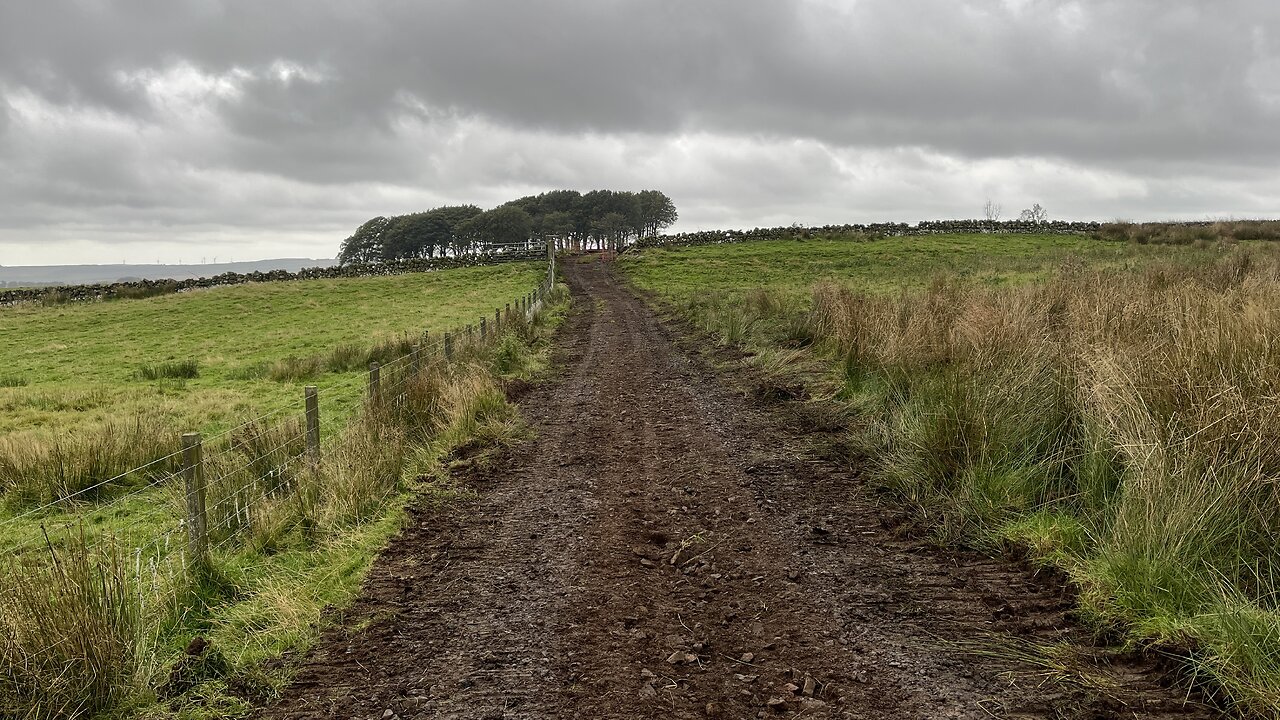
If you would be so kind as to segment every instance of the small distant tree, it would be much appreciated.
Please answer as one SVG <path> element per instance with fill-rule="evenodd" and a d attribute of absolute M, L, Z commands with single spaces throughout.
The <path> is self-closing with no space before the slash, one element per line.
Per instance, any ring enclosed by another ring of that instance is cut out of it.
<path fill-rule="evenodd" d="M 999 221 L 1002 213 L 1002 208 L 1000 204 L 994 200 L 988 199 L 984 206 L 984 215 L 986 220 L 993 225 Z"/>
<path fill-rule="evenodd" d="M 1019 219 L 1024 222 L 1028 222 L 1038 224 L 1044 223 L 1047 219 L 1047 212 L 1038 202 L 1031 207 L 1022 211 Z"/>

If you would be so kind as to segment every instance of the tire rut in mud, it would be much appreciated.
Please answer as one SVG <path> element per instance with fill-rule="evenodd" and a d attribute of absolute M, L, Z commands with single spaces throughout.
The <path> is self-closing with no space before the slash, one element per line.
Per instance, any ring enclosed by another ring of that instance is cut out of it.
<path fill-rule="evenodd" d="M 1080 643 L 1086 638 L 1065 618 L 1071 604 L 1059 584 L 998 561 L 966 553 L 946 554 L 888 531 L 881 512 L 848 472 L 806 453 L 802 427 L 753 402 L 676 342 L 682 338 L 617 281 L 606 264 L 566 263 L 576 308 L 558 335 L 557 373 L 521 398 L 522 410 L 537 436 L 467 475 L 477 499 L 441 512 L 422 509 L 377 562 L 344 626 L 327 631 L 280 702 L 265 712 L 268 717 L 577 718 L 805 717 L 810 718 L 1208 718 L 1214 715 L 1161 685 L 1161 670 L 1140 658 L 1097 670 L 1097 684 L 1053 682 L 1054 669 L 1015 649 L 1034 643 Z"/>

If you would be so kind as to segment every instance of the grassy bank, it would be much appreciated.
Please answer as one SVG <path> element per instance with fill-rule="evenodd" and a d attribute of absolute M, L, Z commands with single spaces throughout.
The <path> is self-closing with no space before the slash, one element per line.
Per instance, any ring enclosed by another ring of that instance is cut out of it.
<path fill-rule="evenodd" d="M 9 580 L 0 589 L 0 715 L 37 718 L 106 716 L 181 717 L 237 717 L 269 699 L 288 677 L 291 665 L 316 637 L 327 608 L 350 602 L 377 551 L 400 527 L 408 499 L 444 504 L 467 490 L 451 483 L 446 464 L 457 448 L 493 448 L 523 432 L 502 388 L 507 379 L 531 374 L 544 364 L 549 333 L 558 322 L 566 295 L 562 291 L 532 322 L 508 317 L 500 336 L 455 344 L 452 360 L 437 352 L 392 362 L 384 369 L 381 402 L 362 402 L 348 415 L 329 422 L 319 463 L 301 462 L 296 425 L 286 420 L 240 433 L 240 442 L 205 458 L 211 551 L 206 561 L 186 555 L 182 528 L 165 540 L 140 544 L 95 533 L 93 515 L 8 561 Z M 126 535 L 131 513 L 177 513 L 184 499 L 178 481 L 166 481 L 148 490 L 144 509 L 128 497 L 111 502 L 116 538 Z"/>
<path fill-rule="evenodd" d="M 1066 571 L 1079 587 L 1084 617 L 1136 644 L 1175 647 L 1240 711 L 1280 717 L 1280 586 L 1274 572 L 1280 556 L 1280 311 L 1280 256 L 1274 246 L 1211 243 L 1175 248 L 1069 239 L 991 236 L 810 243 L 768 243 L 648 253 L 623 261 L 628 275 L 725 340 L 756 351 L 754 361 L 775 370 L 804 357 L 830 365 L 837 397 L 853 410 L 849 443 L 881 486 L 916 508 L 940 541 L 996 550 L 1018 547 Z"/>

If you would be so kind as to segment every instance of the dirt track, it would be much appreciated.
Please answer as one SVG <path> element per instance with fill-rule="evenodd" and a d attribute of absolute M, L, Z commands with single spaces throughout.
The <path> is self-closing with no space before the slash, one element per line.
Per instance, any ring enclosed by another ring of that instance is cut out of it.
<path fill-rule="evenodd" d="M 269 717 L 534 718 L 992 718 L 1209 718 L 1213 713 L 1182 704 L 1179 693 L 1159 686 L 1160 673 L 1142 661 L 1122 661 L 1099 673 L 1121 686 L 1101 694 L 1074 683 L 1050 682 L 1051 671 L 1010 651 L 1026 641 L 1074 641 L 1079 635 L 1062 616 L 1069 605 L 1056 583 L 984 557 L 944 554 L 887 530 L 885 517 L 848 472 L 811 455 L 793 414 L 757 403 L 677 342 L 681 337 L 613 279 L 609 268 L 593 263 L 566 266 L 576 308 L 560 335 L 557 374 L 520 399 L 536 437 L 469 478 L 479 499 L 439 514 L 423 510 L 377 563 L 345 626 L 329 631 Z"/>

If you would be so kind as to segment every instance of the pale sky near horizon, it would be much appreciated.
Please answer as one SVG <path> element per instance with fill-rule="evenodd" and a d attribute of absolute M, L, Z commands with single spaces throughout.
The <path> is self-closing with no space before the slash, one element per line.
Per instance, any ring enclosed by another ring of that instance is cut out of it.
<path fill-rule="evenodd" d="M 301 0 L 5 0 L 0 6 L 0 265 L 333 256 L 341 240 L 366 218 L 465 202 L 489 208 L 511 198 L 557 188 L 662 189 L 682 214 L 678 230 L 977 217 L 988 197 L 1002 204 L 1006 218 L 1038 201 L 1057 219 L 1280 217 L 1280 4 L 1272 0 Z"/>

